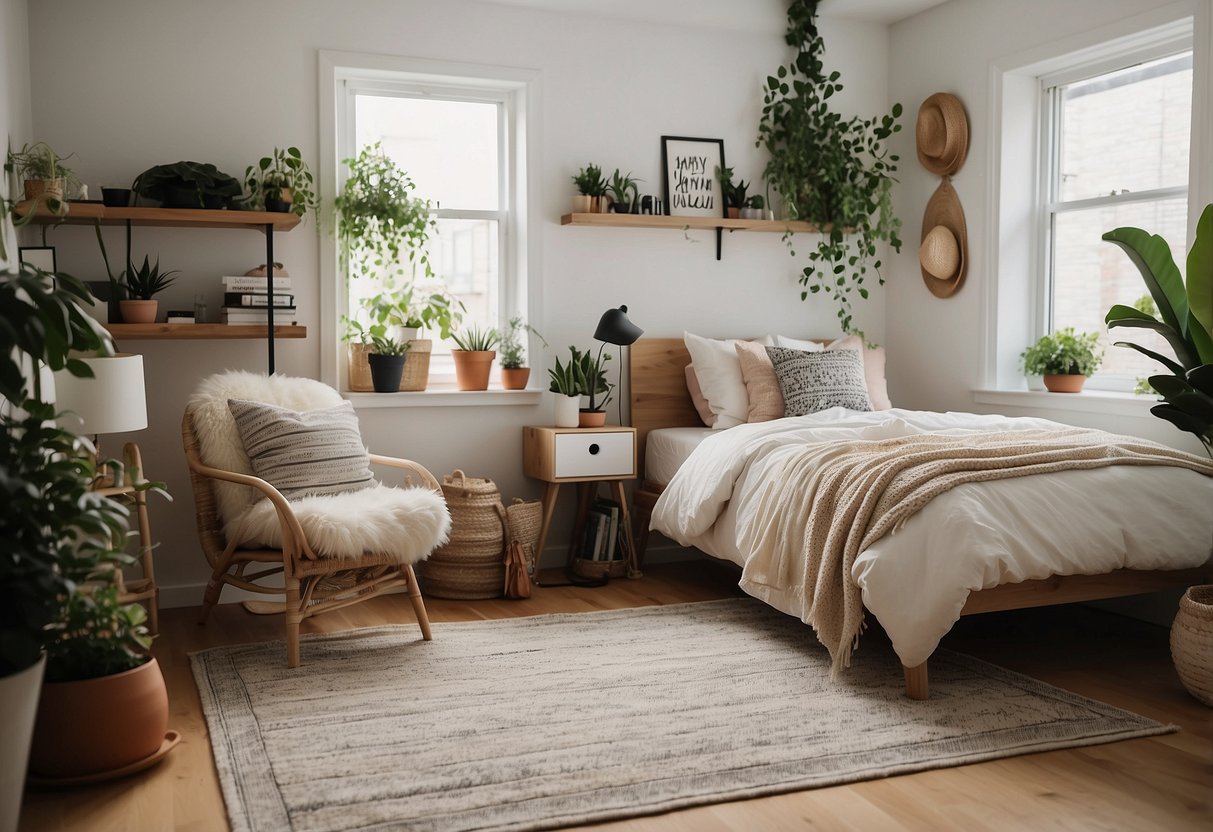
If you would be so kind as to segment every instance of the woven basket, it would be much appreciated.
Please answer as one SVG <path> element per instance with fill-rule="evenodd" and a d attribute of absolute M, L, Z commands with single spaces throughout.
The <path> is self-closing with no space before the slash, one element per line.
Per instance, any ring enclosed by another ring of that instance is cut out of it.
<path fill-rule="evenodd" d="M 451 517 L 451 532 L 447 544 L 435 550 L 428 559 L 416 565 L 426 594 L 440 598 L 467 600 L 496 598 L 502 596 L 505 572 L 503 558 L 505 531 L 499 490 L 491 480 L 469 477 L 460 469 L 444 477 L 442 489 Z"/>
<path fill-rule="evenodd" d="M 1172 625 L 1170 643 L 1174 665 L 1184 687 L 1197 699 L 1206 705 L 1213 706 L 1213 585 L 1203 585 L 1189 588 L 1181 599 L 1178 613 Z"/>
<path fill-rule="evenodd" d="M 535 551 L 543 519 L 543 506 L 541 501 L 525 502 L 516 497 L 511 505 L 505 509 L 507 534 L 506 543 L 518 543 L 524 550 L 527 560 L 529 574 L 534 577 L 541 555 Z"/>
<path fill-rule="evenodd" d="M 411 340 L 399 389 L 408 392 L 424 391 L 427 387 L 432 344 L 431 340 Z M 367 356 L 370 351 L 369 345 L 350 343 L 348 347 L 348 377 L 349 389 L 353 392 L 370 392 L 374 390 Z"/>
<path fill-rule="evenodd" d="M 626 561 L 621 559 L 609 561 L 597 561 L 575 557 L 572 562 L 571 571 L 575 577 L 587 579 L 599 579 L 608 574 L 612 578 L 621 578 L 627 575 Z"/>

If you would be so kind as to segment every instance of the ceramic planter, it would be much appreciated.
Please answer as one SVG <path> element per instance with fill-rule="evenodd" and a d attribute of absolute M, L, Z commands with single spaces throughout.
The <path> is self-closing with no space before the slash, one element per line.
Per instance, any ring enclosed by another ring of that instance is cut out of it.
<path fill-rule="evenodd" d="M 529 379 L 530 372 L 530 368 L 526 367 L 514 368 L 503 368 L 501 370 L 501 380 L 503 388 L 509 390 L 520 390 L 525 388 Z"/>
<path fill-rule="evenodd" d="M 455 366 L 458 389 L 468 391 L 478 391 L 487 389 L 492 363 L 496 356 L 496 351 L 470 351 L 457 349 L 451 351 Z"/>
<path fill-rule="evenodd" d="M 397 392 L 400 387 L 401 380 L 408 355 L 388 355 L 369 353 L 367 356 L 374 392 L 383 393 Z"/>
<path fill-rule="evenodd" d="M 119 302 L 123 323 L 140 324 L 155 323 L 158 311 L 158 301 L 152 300 L 125 299 Z"/>
<path fill-rule="evenodd" d="M 555 427 L 574 428 L 579 426 L 579 417 L 580 395 L 568 396 L 560 394 L 555 394 Z"/>
<path fill-rule="evenodd" d="M 31 773 L 40 777 L 60 779 L 98 775 L 123 769 L 157 754 L 166 738 L 168 699 L 164 680 L 157 660 L 151 659 L 138 667 L 119 673 L 87 680 L 43 684 L 29 764 Z"/>
<path fill-rule="evenodd" d="M 1085 382 L 1085 376 L 1078 374 L 1053 375 L 1045 374 L 1042 380 L 1047 391 L 1057 393 L 1080 393 Z"/>
<path fill-rule="evenodd" d="M 578 194 L 573 196 L 572 209 L 572 213 L 589 213 L 591 210 L 591 196 L 583 194 Z"/>
<path fill-rule="evenodd" d="M 580 409 L 578 416 L 578 427 L 601 427 L 605 425 L 606 411 Z"/>
<path fill-rule="evenodd" d="M 727 217 L 734 219 L 740 218 L 740 213 L 741 209 L 737 207 L 729 206 L 727 209 Z"/>
<path fill-rule="evenodd" d="M 4 716 L 0 721 L 0 832 L 16 832 L 32 735 L 46 660 L 44 655 L 33 666 L 8 676 L 0 677 L 0 712 Z"/>

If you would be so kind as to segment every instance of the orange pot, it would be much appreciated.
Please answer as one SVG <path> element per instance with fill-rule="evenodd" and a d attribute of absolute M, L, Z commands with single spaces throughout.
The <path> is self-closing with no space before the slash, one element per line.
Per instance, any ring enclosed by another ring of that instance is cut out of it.
<path fill-rule="evenodd" d="M 496 355 L 495 351 L 469 351 L 456 349 L 451 351 L 455 365 L 457 385 L 460 390 L 470 391 L 487 390 L 488 382 L 492 363 Z"/>
<path fill-rule="evenodd" d="M 1080 393 L 1083 387 L 1086 377 L 1080 374 L 1051 375 L 1047 374 L 1043 376 L 1044 387 L 1050 392 L 1059 393 Z"/>
<path fill-rule="evenodd" d="M 601 427 L 605 425 L 606 411 L 591 411 L 583 409 L 579 411 L 579 422 L 578 426 L 583 428 L 588 427 Z"/>
<path fill-rule="evenodd" d="M 127 299 L 119 302 L 123 323 L 140 324 L 154 323 L 158 312 L 158 300 L 149 300 Z"/>
<path fill-rule="evenodd" d="M 520 390 L 525 388 L 529 379 L 530 372 L 530 368 L 525 367 L 521 368 L 503 368 L 501 370 L 501 380 L 503 388 L 509 390 Z"/>
<path fill-rule="evenodd" d="M 138 667 L 113 675 L 80 681 L 44 683 L 37 713 L 29 767 L 32 774 L 47 778 L 81 777 L 122 768 L 156 754 L 165 738 L 168 715 L 168 697 L 162 673 L 155 658 Z"/>

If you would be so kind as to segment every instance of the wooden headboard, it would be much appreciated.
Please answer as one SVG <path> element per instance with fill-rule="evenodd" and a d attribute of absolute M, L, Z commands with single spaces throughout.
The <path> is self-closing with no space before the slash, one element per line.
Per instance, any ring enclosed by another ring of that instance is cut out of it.
<path fill-rule="evenodd" d="M 650 430 L 667 427 L 702 427 L 703 423 L 696 412 L 686 385 L 685 367 L 692 362 L 682 337 L 674 338 L 641 338 L 629 348 L 630 412 L 632 426 L 637 429 L 638 457 L 642 479 L 647 434 Z"/>

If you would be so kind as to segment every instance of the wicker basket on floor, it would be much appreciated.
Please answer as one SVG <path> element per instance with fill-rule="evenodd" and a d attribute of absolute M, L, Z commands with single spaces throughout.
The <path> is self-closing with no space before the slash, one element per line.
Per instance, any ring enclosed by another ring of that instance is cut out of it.
<path fill-rule="evenodd" d="M 516 497 L 511 505 L 505 508 L 507 534 L 505 544 L 517 543 L 522 546 L 527 558 L 528 573 L 533 577 L 538 567 L 539 553 L 535 552 L 543 518 L 543 506 L 541 501 L 524 501 Z"/>
<path fill-rule="evenodd" d="M 1203 585 L 1189 588 L 1181 599 L 1178 612 L 1171 628 L 1170 643 L 1174 665 L 1183 685 L 1194 697 L 1206 705 L 1213 706 L 1213 585 Z"/>
<path fill-rule="evenodd" d="M 470 600 L 495 598 L 502 596 L 505 572 L 502 554 L 504 548 L 505 528 L 499 490 L 491 480 L 466 476 L 461 469 L 445 476 L 441 487 L 451 515 L 451 532 L 447 544 L 435 550 L 428 559 L 417 564 L 416 569 L 426 595 L 447 599 Z"/>

